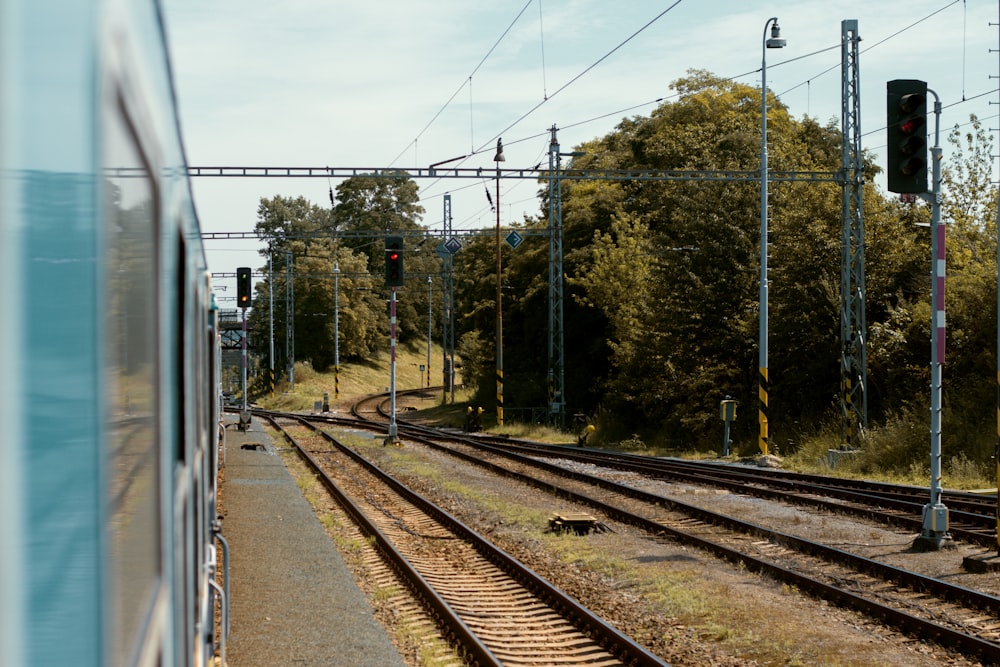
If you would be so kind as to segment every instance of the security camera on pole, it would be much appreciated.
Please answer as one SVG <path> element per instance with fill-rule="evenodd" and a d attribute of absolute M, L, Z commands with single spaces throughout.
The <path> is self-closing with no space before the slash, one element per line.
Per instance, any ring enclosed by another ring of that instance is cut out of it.
<path fill-rule="evenodd" d="M 931 231 L 932 277 L 931 352 L 930 499 L 923 509 L 922 532 L 915 542 L 917 548 L 938 549 L 944 540 L 950 539 L 948 510 L 942 501 L 942 453 L 941 449 L 942 371 L 945 348 L 945 226 L 941 223 L 940 196 L 942 150 L 939 144 L 941 104 L 938 94 L 927 88 L 926 82 L 917 80 L 895 80 L 887 82 L 887 129 L 888 135 L 887 186 L 890 191 L 905 195 L 913 194 L 929 202 L 932 209 Z M 927 193 L 927 92 L 935 97 L 935 145 L 931 148 L 932 190 Z"/>

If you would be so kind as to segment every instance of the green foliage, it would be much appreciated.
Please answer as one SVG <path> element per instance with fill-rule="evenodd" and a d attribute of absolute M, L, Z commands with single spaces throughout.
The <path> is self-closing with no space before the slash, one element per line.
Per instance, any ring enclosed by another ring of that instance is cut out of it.
<path fill-rule="evenodd" d="M 566 181 L 562 183 L 567 395 L 569 411 L 600 416 L 603 439 L 634 434 L 655 446 L 682 442 L 690 449 L 714 448 L 719 439 L 718 401 L 727 394 L 741 401 L 740 418 L 733 424 L 732 437 L 738 449 L 756 440 L 760 228 L 758 180 L 742 181 Z M 814 424 L 829 424 L 839 440 L 841 277 L 841 188 L 830 182 L 770 183 L 769 274 L 770 432 L 786 454 L 818 437 Z M 876 465 L 907 469 L 926 438 L 899 440 L 901 420 L 919 425 L 926 408 L 929 378 L 929 209 L 924 203 L 905 205 L 887 197 L 873 183 L 878 167 L 865 154 L 863 198 L 865 234 L 869 439 L 876 444 L 887 427 L 896 441 L 881 447 Z M 978 460 L 986 455 L 993 359 L 995 308 L 995 190 L 989 184 L 991 146 L 976 124 L 968 134 L 953 133 L 952 142 L 964 142 L 945 166 L 945 216 L 949 221 L 949 355 L 945 382 L 950 446 Z M 624 118 L 612 132 L 584 143 L 569 168 L 602 169 L 757 170 L 760 158 L 760 90 L 694 70 L 673 84 L 680 96 L 644 117 Z M 539 342 L 547 328 L 547 242 L 530 237 L 515 254 L 503 247 L 506 406 L 544 405 L 547 358 Z M 457 259 L 460 331 L 478 331 L 471 367 L 486 401 L 493 388 L 496 263 L 494 247 L 488 238 L 470 243 Z M 770 165 L 774 170 L 834 172 L 840 168 L 840 131 L 838 125 L 791 117 L 779 99 L 768 99 Z M 527 230 L 546 227 L 548 192 L 542 188 L 542 220 L 525 220 Z"/>
<path fill-rule="evenodd" d="M 474 401 L 478 403 L 484 402 L 478 392 L 480 388 L 493 388 L 493 383 L 483 383 L 482 380 L 488 373 L 491 378 L 495 369 L 493 363 L 492 349 L 489 349 L 490 355 L 486 354 L 487 348 L 477 331 L 468 331 L 461 336 L 456 346 L 456 354 L 462 361 L 462 375 L 464 379 L 464 389 L 472 391 L 475 396 Z"/>
<path fill-rule="evenodd" d="M 273 260 L 262 268 L 266 278 L 257 286 L 251 323 L 253 344 L 265 359 L 270 347 L 270 318 L 273 292 L 275 370 L 287 369 L 288 322 L 294 330 L 294 354 L 296 361 L 306 361 L 321 372 L 333 366 L 338 355 L 341 360 L 369 358 L 387 347 L 389 323 L 383 274 L 384 260 L 384 237 L 386 233 L 419 228 L 418 221 L 422 212 L 415 184 L 407 177 L 391 178 L 357 177 L 343 181 L 337 189 L 340 200 L 333 210 L 310 203 L 302 197 L 262 199 L 258 208 L 257 235 L 268 244 L 260 253 L 267 259 L 273 251 Z M 398 341 L 426 340 L 428 329 L 428 300 L 431 296 L 426 278 L 440 274 L 440 261 L 427 249 L 431 243 L 424 240 L 407 246 L 407 289 L 412 288 L 407 298 L 397 300 Z M 293 313 L 288 312 L 288 303 L 294 303 Z M 335 331 L 339 333 L 337 346 L 334 341 Z M 335 330 L 334 311 L 338 316 Z"/>
<path fill-rule="evenodd" d="M 760 226 L 760 181 L 754 178 L 723 181 L 563 180 L 562 197 L 564 366 L 567 410 L 600 422 L 600 439 L 700 450 L 716 450 L 720 439 L 719 401 L 728 394 L 741 403 L 731 434 L 737 451 L 756 449 Z M 341 353 L 366 358 L 386 340 L 381 238 L 388 233 L 404 233 L 407 281 L 399 313 L 401 342 L 426 336 L 429 291 L 440 272 L 434 239 L 418 237 L 421 209 L 415 185 L 402 173 L 398 178 L 357 177 L 340 184 L 333 212 L 299 199 L 262 200 L 257 231 L 275 247 L 274 288 L 284 295 L 284 250 L 295 252 L 296 357 L 311 359 L 317 370 L 330 363 L 331 263 L 341 267 Z M 784 455 L 811 455 L 839 445 L 842 191 L 835 183 L 771 181 L 769 221 L 769 431 Z M 925 465 L 930 339 L 928 205 L 899 203 L 873 185 L 878 166 L 865 154 L 863 195 L 869 422 L 864 453 L 854 461 L 861 472 L 907 475 Z M 943 217 L 948 226 L 948 355 L 945 370 L 944 449 L 966 473 L 991 456 L 996 359 L 996 190 L 991 183 L 993 146 L 975 117 L 969 131 L 953 130 L 943 170 Z M 505 399 L 508 410 L 549 405 L 549 316 L 550 256 L 547 182 L 541 182 L 539 217 L 508 224 L 527 233 L 517 251 L 495 241 L 491 226 L 471 237 L 455 258 L 456 331 L 464 381 L 487 412 L 493 407 L 497 323 L 502 309 Z M 623 118 L 610 133 L 583 143 L 567 168 L 757 171 L 760 165 L 761 89 L 693 70 L 673 84 L 679 95 L 644 117 Z M 776 171 L 839 171 L 841 137 L 837 124 L 792 118 L 779 99 L 768 98 L 770 168 Z M 266 321 L 254 316 L 254 338 L 259 345 Z M 503 308 L 496 302 L 499 269 Z"/>

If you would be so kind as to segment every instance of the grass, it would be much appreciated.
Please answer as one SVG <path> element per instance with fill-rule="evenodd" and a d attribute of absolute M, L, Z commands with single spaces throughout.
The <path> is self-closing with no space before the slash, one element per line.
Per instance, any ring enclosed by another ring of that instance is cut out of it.
<path fill-rule="evenodd" d="M 836 468 L 829 466 L 827 451 L 840 448 L 839 428 L 823 428 L 803 438 L 799 447 L 783 459 L 786 468 L 800 471 L 915 485 L 929 484 L 929 446 L 926 425 L 914 414 L 903 414 L 887 424 L 867 431 L 862 450 L 856 455 L 841 459 Z M 342 364 L 337 378 L 333 372 L 319 373 L 304 361 L 296 364 L 296 381 L 294 387 L 286 382 L 279 384 L 273 395 L 265 394 L 257 398 L 258 404 L 271 410 L 309 411 L 328 394 L 331 404 L 335 403 L 335 384 L 339 386 L 340 400 L 345 403 L 355 397 L 389 390 L 390 362 L 388 351 L 367 362 Z M 991 462 L 981 463 L 962 452 L 945 452 L 943 459 L 943 484 L 948 489 L 996 489 L 996 472 Z M 463 426 L 470 399 L 469 391 L 457 388 L 454 403 L 445 403 L 441 391 L 418 403 L 416 412 L 410 412 L 407 417 L 459 428 Z M 486 433 L 553 443 L 575 444 L 576 434 L 540 425 L 506 421 L 502 429 L 497 427 L 494 413 L 483 412 L 483 426 Z M 423 388 L 427 385 L 426 367 L 422 374 L 419 367 L 427 364 L 427 350 L 424 344 L 397 347 L 396 386 L 398 391 Z M 677 456 L 698 459 L 707 457 L 704 451 L 663 450 L 649 446 L 638 434 L 616 443 L 600 443 L 606 447 L 617 447 L 634 453 Z M 431 382 L 440 382 L 441 347 L 431 345 Z"/>
<path fill-rule="evenodd" d="M 295 367 L 295 382 L 293 387 L 286 379 L 277 383 L 272 397 L 269 392 L 255 397 L 256 403 L 268 409 L 291 411 L 301 411 L 312 410 L 317 401 L 322 403 L 324 394 L 328 394 L 331 404 L 335 401 L 335 390 L 338 386 L 340 398 L 344 399 L 388 390 L 390 383 L 390 354 L 386 351 L 378 354 L 372 361 L 360 363 L 341 363 L 340 372 L 318 372 L 307 362 L 296 362 Z M 417 389 L 427 386 L 427 349 L 425 345 L 397 346 L 396 373 L 396 387 L 398 391 Z M 432 346 L 431 355 L 431 382 L 440 386 L 441 379 L 439 366 L 442 355 L 441 348 Z M 422 364 L 425 368 L 424 372 L 419 371 Z"/>
<path fill-rule="evenodd" d="M 267 409 L 285 411 L 311 411 L 327 395 L 332 406 L 336 401 L 335 387 L 339 387 L 340 400 L 345 402 L 359 396 L 389 391 L 391 367 L 389 353 L 385 351 L 372 360 L 361 363 L 350 362 L 342 363 L 339 372 L 318 372 L 307 362 L 296 362 L 294 387 L 286 381 L 278 382 L 273 395 L 266 393 L 255 397 L 255 403 Z M 407 415 L 438 424 L 460 428 L 464 425 L 466 410 L 470 403 L 470 392 L 458 386 L 455 391 L 455 402 L 444 403 L 444 394 L 439 390 L 429 399 L 420 401 L 416 411 Z M 425 344 L 396 347 L 396 390 L 403 391 L 427 387 L 427 349 Z M 503 428 L 497 428 L 493 414 L 483 413 L 484 432 L 552 443 L 567 443 L 575 440 L 575 436 L 543 425 L 506 422 Z M 442 354 L 440 346 L 431 345 L 431 385 L 441 387 L 440 365 Z M 422 364 L 425 368 L 424 372 L 419 371 Z"/>
<path fill-rule="evenodd" d="M 855 454 L 840 458 L 835 468 L 830 465 L 827 451 L 840 449 L 840 436 L 829 428 L 804 439 L 799 449 L 783 459 L 784 466 L 798 471 L 901 484 L 930 485 L 930 453 L 929 434 L 925 425 L 911 416 L 903 416 L 868 432 L 861 447 Z M 963 451 L 950 453 L 942 450 L 942 483 L 945 488 L 964 490 L 996 488 L 997 483 L 992 464 L 975 462 Z"/>

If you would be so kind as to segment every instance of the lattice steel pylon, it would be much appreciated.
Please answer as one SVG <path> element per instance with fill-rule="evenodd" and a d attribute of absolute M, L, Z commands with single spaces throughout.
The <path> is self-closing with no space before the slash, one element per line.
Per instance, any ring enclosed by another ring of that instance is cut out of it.
<path fill-rule="evenodd" d="M 294 340 L 294 315 L 295 311 L 294 300 L 294 257 L 291 251 L 285 251 L 286 277 L 286 359 L 288 380 L 291 387 L 294 391 L 294 365 L 295 361 Z"/>
<path fill-rule="evenodd" d="M 549 306 L 548 377 L 548 389 L 550 424 L 561 428 L 565 423 L 565 373 L 563 285 L 563 251 L 560 160 L 560 149 L 557 137 L 557 129 L 554 124 L 550 129 L 551 134 L 549 156 Z"/>
<path fill-rule="evenodd" d="M 455 403 L 455 364 L 454 279 L 453 251 L 447 248 L 440 255 L 442 259 L 443 287 L 442 291 L 443 305 L 442 311 L 443 383 L 443 400 L 447 403 L 450 395 L 450 402 Z M 447 193 L 443 195 L 443 241 L 447 244 L 452 238 L 452 208 L 451 195 Z"/>
<path fill-rule="evenodd" d="M 867 427 L 867 371 L 866 338 L 864 235 L 862 193 L 864 177 L 861 144 L 860 113 L 859 37 L 857 20 L 843 20 L 842 25 L 842 138 L 841 162 L 842 180 L 841 345 L 841 447 L 847 449 L 856 447 L 863 429 Z"/>

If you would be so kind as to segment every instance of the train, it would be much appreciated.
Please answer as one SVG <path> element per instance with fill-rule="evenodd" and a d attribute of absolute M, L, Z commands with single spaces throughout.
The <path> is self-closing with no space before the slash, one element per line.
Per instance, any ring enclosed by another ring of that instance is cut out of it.
<path fill-rule="evenodd" d="M 0 666 L 201 666 L 221 663 L 228 623 L 224 565 L 229 559 L 218 517 L 218 475 L 225 437 L 220 404 L 219 334 L 206 257 L 185 158 L 161 5 L 155 0 L 0 0 L 0 370 Z"/>

